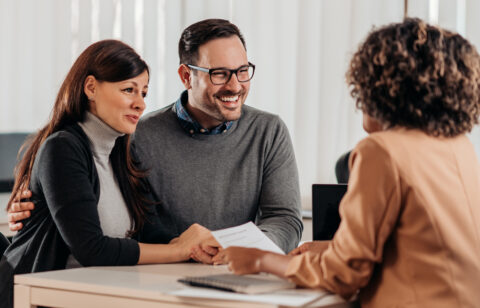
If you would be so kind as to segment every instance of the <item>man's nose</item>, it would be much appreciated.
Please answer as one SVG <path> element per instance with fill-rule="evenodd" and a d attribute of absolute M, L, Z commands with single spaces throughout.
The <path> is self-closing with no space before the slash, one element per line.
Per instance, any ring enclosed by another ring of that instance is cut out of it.
<path fill-rule="evenodd" d="M 234 73 L 233 72 L 230 78 L 227 83 L 225 83 L 224 87 L 229 90 L 233 92 L 238 92 L 241 90 L 242 86 L 238 79 L 237 75 Z"/>

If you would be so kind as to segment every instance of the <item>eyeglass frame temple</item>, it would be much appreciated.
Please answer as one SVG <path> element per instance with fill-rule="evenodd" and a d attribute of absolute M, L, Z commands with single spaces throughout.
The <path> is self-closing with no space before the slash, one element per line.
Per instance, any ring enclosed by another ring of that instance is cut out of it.
<path fill-rule="evenodd" d="M 236 69 L 218 68 L 209 69 L 189 64 L 186 64 L 188 67 L 197 70 L 208 73 L 211 81 L 213 82 L 211 79 L 211 71 L 218 70 L 226 70 L 230 72 L 230 75 L 228 79 L 222 84 L 225 84 L 229 82 L 233 74 L 235 74 L 237 79 L 238 80 L 238 76 L 237 73 L 243 66 L 240 67 Z M 247 82 L 251 80 L 253 78 L 255 70 L 255 66 L 252 62 L 248 62 L 248 66 L 251 66 L 253 69 L 252 75 L 248 80 L 244 81 L 239 81 L 237 82 Z"/>

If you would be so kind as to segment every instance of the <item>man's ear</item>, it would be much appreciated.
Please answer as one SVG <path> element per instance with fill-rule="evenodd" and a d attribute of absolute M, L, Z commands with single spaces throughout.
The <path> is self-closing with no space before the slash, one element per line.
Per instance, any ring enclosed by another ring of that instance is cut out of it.
<path fill-rule="evenodd" d="M 191 76 L 192 72 L 190 68 L 186 65 L 185 64 L 181 64 L 178 69 L 178 73 L 181 80 L 187 90 L 191 88 Z"/>
<path fill-rule="evenodd" d="M 84 84 L 84 91 L 89 101 L 94 101 L 95 99 L 96 89 L 97 83 L 96 78 L 92 75 L 90 75 L 86 77 Z"/>

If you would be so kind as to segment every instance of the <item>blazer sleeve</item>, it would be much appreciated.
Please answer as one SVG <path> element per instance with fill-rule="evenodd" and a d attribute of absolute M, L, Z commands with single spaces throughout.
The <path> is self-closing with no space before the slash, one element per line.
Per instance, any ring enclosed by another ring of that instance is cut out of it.
<path fill-rule="evenodd" d="M 112 238 L 104 235 L 100 223 L 97 207 L 98 201 L 95 194 L 92 171 L 93 165 L 88 158 L 89 153 L 74 136 L 68 133 L 62 132 L 54 138 L 47 139 L 38 154 L 36 160 L 38 181 L 54 222 L 60 234 L 70 249 L 74 257 L 84 266 L 133 265 L 138 263 L 139 253 L 139 245 L 135 240 L 126 238 Z"/>
<path fill-rule="evenodd" d="M 341 223 L 327 250 L 321 255 L 309 253 L 297 256 L 291 260 L 285 273 L 291 280 L 300 285 L 315 288 L 324 288 L 345 297 L 349 298 L 368 283 L 375 264 L 382 262 L 383 250 L 386 241 L 394 227 L 400 211 L 401 201 L 401 192 L 398 171 L 387 151 L 371 138 L 367 138 L 360 142 L 352 154 L 351 163 L 351 173 L 347 192 L 340 204 Z"/>
<path fill-rule="evenodd" d="M 303 228 L 301 217 L 301 208 L 298 172 L 292 143 L 286 126 L 280 118 L 276 117 L 272 125 L 271 136 L 266 150 L 261 191 L 259 202 L 259 216 L 257 222 L 258 227 L 282 249 L 286 252 L 288 252 L 297 246 L 300 240 Z"/>

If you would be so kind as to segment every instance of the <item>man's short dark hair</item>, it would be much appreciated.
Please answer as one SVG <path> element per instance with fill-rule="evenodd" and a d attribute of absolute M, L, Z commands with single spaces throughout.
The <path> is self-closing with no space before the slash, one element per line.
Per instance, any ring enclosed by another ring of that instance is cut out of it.
<path fill-rule="evenodd" d="M 221 38 L 227 38 L 233 36 L 238 36 L 246 50 L 246 45 L 243 37 L 238 27 L 227 20 L 221 19 L 206 19 L 191 25 L 184 30 L 180 38 L 178 49 L 180 61 L 180 64 L 190 64 L 194 65 L 197 64 L 198 56 L 198 50 L 200 46 L 214 39 Z"/>

